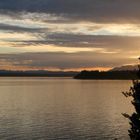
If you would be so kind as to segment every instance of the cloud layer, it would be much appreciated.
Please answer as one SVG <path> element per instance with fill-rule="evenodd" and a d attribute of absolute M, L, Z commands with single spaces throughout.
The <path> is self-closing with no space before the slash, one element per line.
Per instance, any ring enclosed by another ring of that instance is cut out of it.
<path fill-rule="evenodd" d="M 26 69 L 30 68 L 41 69 L 61 69 L 65 70 L 72 69 L 104 67 L 105 68 L 109 68 L 120 65 L 135 63 L 140 51 L 140 18 L 140 1 L 136 0 L 135 1 L 129 0 L 69 0 L 19 0 L 1 0 L 0 3 L 0 59 L 1 69 Z"/>
<path fill-rule="evenodd" d="M 79 19 L 80 20 L 86 20 L 105 22 L 115 22 L 113 21 L 124 22 L 139 21 L 140 13 L 140 8 L 139 10 L 140 2 L 139 0 L 132 1 L 132 0 L 85 0 L 58 0 L 10 0 L 1 0 L 0 5 L 1 12 L 2 11 L 23 12 L 21 11 L 33 12 L 47 13 L 51 14 L 64 16 L 67 18 L 71 18 L 75 20 Z"/>

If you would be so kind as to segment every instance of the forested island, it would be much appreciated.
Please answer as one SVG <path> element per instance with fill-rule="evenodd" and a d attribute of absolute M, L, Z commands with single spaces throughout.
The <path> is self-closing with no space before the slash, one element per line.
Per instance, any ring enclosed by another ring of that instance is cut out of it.
<path fill-rule="evenodd" d="M 85 71 L 82 71 L 75 76 L 74 75 L 74 79 L 105 79 L 120 80 L 118 79 L 122 80 L 126 80 L 137 79 L 137 73 L 136 69 L 135 71 L 105 71 L 107 72 L 103 71 L 99 72 L 101 71 L 89 71 L 83 70 Z"/>

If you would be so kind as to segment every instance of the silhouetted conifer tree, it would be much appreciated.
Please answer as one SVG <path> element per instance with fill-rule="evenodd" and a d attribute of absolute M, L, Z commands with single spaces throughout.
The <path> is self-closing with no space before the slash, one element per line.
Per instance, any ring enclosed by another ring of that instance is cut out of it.
<path fill-rule="evenodd" d="M 137 74 L 138 78 L 137 80 L 133 80 L 133 85 L 128 92 L 123 92 L 123 93 L 126 97 L 130 97 L 130 96 L 134 99 L 131 101 L 135 109 L 135 112 L 131 115 L 129 115 L 125 113 L 122 115 L 124 116 L 130 120 L 130 123 L 131 127 L 129 131 L 128 129 L 129 135 L 131 140 L 140 140 L 140 80 L 139 82 L 140 76 L 140 63 L 138 66 L 138 70 Z M 139 59 L 140 61 L 140 58 Z"/>

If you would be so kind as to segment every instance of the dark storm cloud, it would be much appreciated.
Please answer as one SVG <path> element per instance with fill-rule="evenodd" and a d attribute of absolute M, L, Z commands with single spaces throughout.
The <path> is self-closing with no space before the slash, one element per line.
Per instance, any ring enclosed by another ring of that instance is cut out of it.
<path fill-rule="evenodd" d="M 134 0 L 1 0 L 0 3 L 0 10 L 4 12 L 5 13 L 6 11 L 17 12 L 25 11 L 30 12 L 40 12 L 54 14 L 58 15 L 65 16 L 68 18 L 83 20 L 90 20 L 100 22 L 115 22 L 113 21 L 123 22 L 127 21 L 132 22 L 139 21 L 140 13 L 140 1 L 138 0 L 132 1 Z"/>

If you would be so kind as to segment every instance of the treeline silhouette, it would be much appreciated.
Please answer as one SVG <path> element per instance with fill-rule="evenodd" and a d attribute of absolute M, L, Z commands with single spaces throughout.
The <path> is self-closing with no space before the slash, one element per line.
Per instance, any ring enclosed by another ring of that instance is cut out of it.
<path fill-rule="evenodd" d="M 76 75 L 77 73 L 78 72 L 74 72 L 70 71 L 68 72 L 58 71 L 46 71 L 42 70 L 30 71 L 14 71 L 0 70 L 0 77 L 72 77 Z"/>
<path fill-rule="evenodd" d="M 108 72 L 100 71 L 102 72 L 98 71 L 89 71 L 83 70 L 85 71 L 82 71 L 75 76 L 73 77 L 76 79 L 121 79 L 119 80 L 125 79 L 129 79 L 127 80 L 132 79 L 136 79 L 137 77 L 137 71 L 106 71 Z"/>
<path fill-rule="evenodd" d="M 130 139 L 133 140 L 140 140 L 140 79 L 139 81 L 140 77 L 140 64 L 138 65 L 137 80 L 133 80 L 133 84 L 130 88 L 129 91 L 124 92 L 122 93 L 126 96 L 124 97 L 132 97 L 132 101 L 131 102 L 133 105 L 135 110 L 134 113 L 133 113 L 130 115 L 126 113 L 123 113 L 123 116 L 129 119 L 129 123 L 131 127 L 128 131 L 129 133 Z M 140 58 L 139 59 L 140 61 Z"/>

